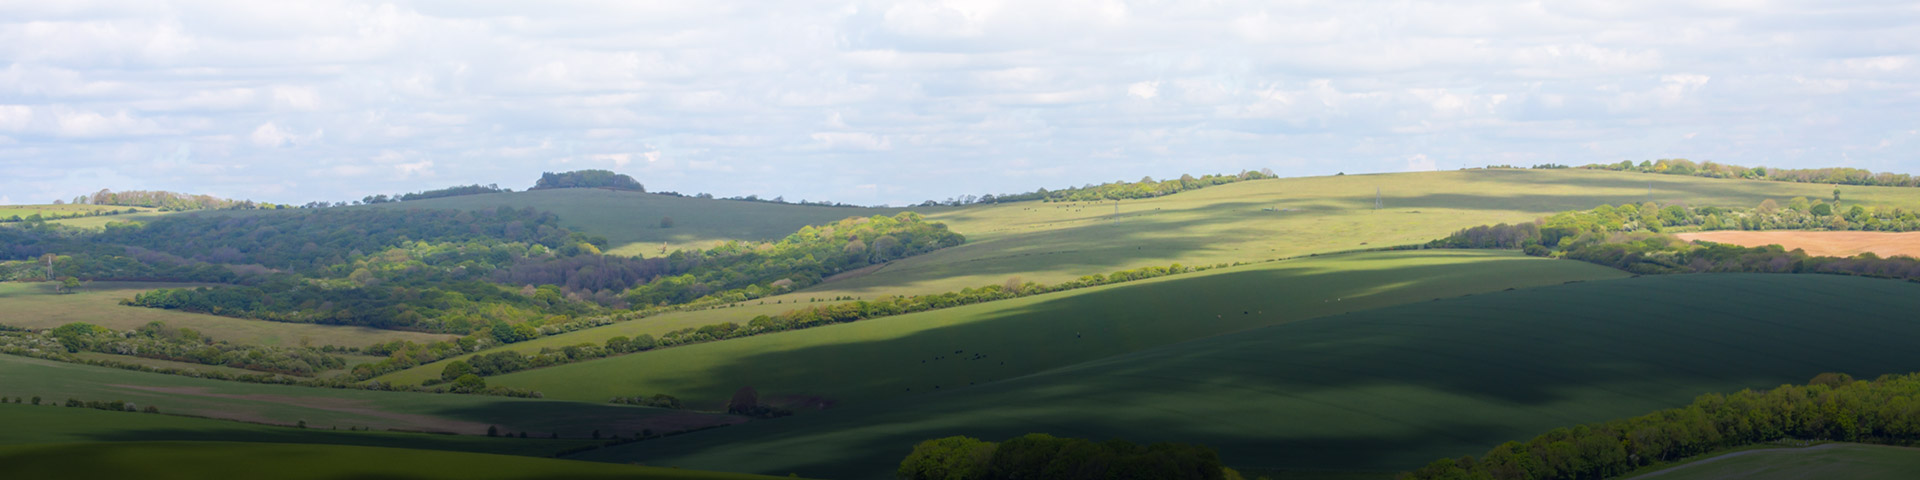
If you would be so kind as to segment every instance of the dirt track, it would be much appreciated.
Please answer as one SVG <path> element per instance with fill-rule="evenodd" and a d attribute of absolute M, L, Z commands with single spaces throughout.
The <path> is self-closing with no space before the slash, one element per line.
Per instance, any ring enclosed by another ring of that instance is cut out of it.
<path fill-rule="evenodd" d="M 1816 231 L 1714 231 L 1676 234 L 1680 238 L 1686 240 L 1701 240 L 1746 246 L 1757 246 L 1777 244 L 1789 249 L 1803 248 L 1809 255 L 1846 257 L 1865 252 L 1871 252 L 1882 257 L 1901 255 L 1920 257 L 1920 232 L 1894 232 Z"/>

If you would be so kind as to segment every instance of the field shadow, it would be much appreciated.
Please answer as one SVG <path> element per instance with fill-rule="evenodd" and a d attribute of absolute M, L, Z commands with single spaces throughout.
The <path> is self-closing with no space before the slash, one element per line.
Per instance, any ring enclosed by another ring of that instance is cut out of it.
<path fill-rule="evenodd" d="M 1920 329 L 1906 313 L 1920 307 L 1920 285 L 1846 277 L 1785 278 L 1651 277 L 1542 288 L 1445 300 L 1314 319 L 1177 344 L 950 392 L 920 395 L 695 435 L 648 447 L 595 453 L 595 460 L 685 461 L 701 468 L 752 456 L 775 471 L 839 478 L 874 477 L 920 440 L 963 434 L 995 440 L 1029 432 L 1142 441 L 1192 441 L 1218 447 L 1229 464 L 1292 469 L 1410 469 L 1438 457 L 1476 454 L 1502 441 L 1523 439 L 1552 428 L 1639 414 L 1686 404 L 1694 395 L 1801 382 L 1819 372 L 1842 371 L 1864 377 L 1920 369 L 1920 353 L 1904 346 Z M 1075 305 L 1041 305 L 984 323 L 1059 314 Z M 858 348 L 805 355 L 844 355 L 886 361 L 879 351 Z M 741 365 L 799 360 L 785 352 L 757 356 Z M 959 326 L 918 333 L 933 339 L 960 337 Z M 1642 303 L 1638 310 L 1621 311 L 1622 300 Z M 830 449 L 806 450 L 813 443 Z"/>

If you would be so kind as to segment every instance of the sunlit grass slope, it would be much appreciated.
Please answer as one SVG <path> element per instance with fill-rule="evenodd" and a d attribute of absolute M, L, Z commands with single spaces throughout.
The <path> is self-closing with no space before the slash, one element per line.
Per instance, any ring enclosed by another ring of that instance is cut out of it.
<path fill-rule="evenodd" d="M 379 431 L 355 431 L 277 426 L 171 415 L 108 411 L 58 406 L 65 399 L 45 399 L 45 406 L 0 404 L 0 433 L 0 446 L 34 444 L 93 442 L 192 441 L 249 442 L 395 447 L 518 455 L 546 456 L 572 448 L 600 443 L 589 439 L 526 439 L 460 435 L 441 435 Z"/>
<path fill-rule="evenodd" d="M 734 417 L 661 409 L 473 395 L 431 394 L 284 386 L 213 380 L 72 364 L 0 354 L 0 396 L 29 398 L 37 395 L 51 402 L 64 402 L 68 397 L 86 401 L 124 400 L 168 412 L 224 419 L 292 425 L 304 420 L 313 428 L 362 428 L 483 434 L 491 425 L 512 433 L 525 431 L 540 438 L 555 433 L 568 438 L 586 438 L 596 429 L 605 434 L 632 434 L 649 428 L 657 433 L 739 421 Z"/>
<path fill-rule="evenodd" d="M 509 480 L 528 479 L 743 480 L 773 477 L 499 455 L 377 447 L 210 442 L 130 442 L 39 445 L 0 447 L 0 469 L 17 478 L 60 479 L 142 478 L 153 479 L 269 478 L 296 480 Z"/>
<path fill-rule="evenodd" d="M 1783 200 L 1790 197 L 1830 198 L 1834 186 L 1584 170 L 1472 170 L 1458 171 L 1292 178 L 1236 183 L 1152 199 L 1120 202 L 1116 218 L 1114 203 L 1020 203 L 963 208 L 928 214 L 969 237 L 969 244 L 899 261 L 874 274 L 821 286 L 796 295 L 864 295 L 939 292 L 999 283 L 1012 276 L 1051 284 L 1092 273 L 1179 262 L 1190 265 L 1256 260 L 1387 245 L 1422 243 L 1474 225 L 1531 220 L 1560 211 L 1649 201 L 1697 205 L 1752 206 L 1767 198 Z M 1920 188 L 1841 187 L 1848 202 L 1920 207 Z M 1377 191 L 1384 208 L 1373 211 Z"/>
<path fill-rule="evenodd" d="M 905 210 L 787 205 L 758 202 L 700 199 L 600 189 L 555 189 L 507 193 L 460 196 L 376 205 L 370 208 L 485 209 L 504 205 L 516 208 L 530 207 L 559 214 L 565 227 L 607 237 L 610 242 L 609 254 L 659 256 L 664 242 L 667 251 L 708 247 L 730 240 L 777 241 L 808 225 L 826 224 L 853 216 L 892 215 Z M 672 217 L 672 228 L 661 228 L 660 219 Z"/>
<path fill-rule="evenodd" d="M 1617 271 L 1585 263 L 1542 259 L 1495 251 L 1397 251 L 1318 257 L 1211 271 L 739 339 L 677 347 L 493 377 L 489 383 L 540 390 L 552 398 L 598 401 L 614 396 L 668 393 L 699 405 L 720 406 L 738 387 L 753 386 L 763 397 L 817 399 L 832 403 L 856 403 L 967 387 L 1172 343 L 1330 314 L 1512 288 L 1625 276 Z"/>
<path fill-rule="evenodd" d="M 238 343 L 276 346 L 323 345 L 362 347 L 398 339 L 422 342 L 451 339 L 454 335 L 420 333 L 345 326 L 285 323 L 198 314 L 179 311 L 118 305 L 119 301 L 152 289 L 190 287 L 195 284 L 132 282 L 91 282 L 73 294 L 58 293 L 54 282 L 0 282 L 0 325 L 35 328 L 50 328 L 74 322 L 86 322 L 118 330 L 136 329 L 152 321 L 162 321 L 173 327 L 191 328 L 213 338 Z"/>
<path fill-rule="evenodd" d="M 1856 480 L 1908 480 L 1920 475 L 1920 449 L 1877 445 L 1849 444 L 1825 444 L 1807 448 L 1787 448 L 1738 452 L 1632 478 L 1638 480 L 1721 480 L 1725 479 L 1766 480 L 1843 479 Z"/>
<path fill-rule="evenodd" d="M 962 390 L 900 399 L 678 437 L 645 445 L 593 452 L 581 458 L 844 478 L 884 478 L 917 440 L 954 435 L 1001 439 L 1034 431 L 1085 438 L 1194 442 L 1216 447 L 1230 466 L 1279 470 L 1408 470 L 1438 458 L 1480 454 L 1500 442 L 1529 438 L 1554 428 L 1632 416 L 1686 404 L 1700 394 L 1801 383 L 1821 372 L 1847 372 L 1862 378 L 1920 370 L 1920 351 L 1910 347 L 1920 335 L 1920 284 L 1853 277 L 1814 275 L 1715 274 L 1614 279 L 1447 299 L 1326 317 L 1182 343 Z"/>

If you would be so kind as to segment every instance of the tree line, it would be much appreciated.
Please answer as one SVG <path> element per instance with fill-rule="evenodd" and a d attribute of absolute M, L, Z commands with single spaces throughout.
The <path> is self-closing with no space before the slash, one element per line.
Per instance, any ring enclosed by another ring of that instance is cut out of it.
<path fill-rule="evenodd" d="M 1243 477 L 1238 472 L 1223 466 L 1216 451 L 1205 446 L 1168 442 L 1140 445 L 1118 439 L 1102 442 L 1034 433 L 996 443 L 963 436 L 927 440 L 916 445 L 896 470 L 896 477 L 905 480 L 979 480 L 1052 479 L 1070 480 L 1143 479 L 1237 480 Z"/>
<path fill-rule="evenodd" d="M 1710 161 L 1696 162 L 1685 159 L 1660 159 L 1656 160 L 1644 160 L 1638 163 L 1626 160 L 1616 163 L 1589 164 L 1580 168 L 1588 169 L 1637 172 L 1717 178 L 1745 179 L 1842 185 L 1920 187 L 1920 178 L 1910 175 L 1842 167 L 1803 169 L 1791 169 L 1760 167 L 1747 167 Z"/>
<path fill-rule="evenodd" d="M 1243 171 L 1238 174 L 1212 174 L 1199 177 L 1184 175 L 1176 179 L 1157 181 L 1149 176 L 1135 182 L 1119 181 L 1097 185 L 1092 184 L 1055 190 L 1041 189 L 1032 192 L 1012 194 L 967 195 L 942 201 L 929 200 L 917 205 L 922 207 L 1021 202 L 1026 201 L 1069 202 L 1139 199 L 1150 198 L 1247 180 L 1279 178 L 1269 168 L 1258 171 Z"/>
<path fill-rule="evenodd" d="M 272 204 L 255 203 L 249 200 L 233 200 L 205 195 L 163 191 L 154 191 L 140 190 L 116 192 L 107 189 L 103 189 L 88 196 L 75 197 L 74 204 L 83 204 L 145 207 L 154 208 L 164 211 L 214 210 L 237 209 L 274 208 Z"/>
<path fill-rule="evenodd" d="M 1858 381 L 1845 374 L 1827 373 L 1815 377 L 1806 385 L 1785 385 L 1766 391 L 1743 390 L 1732 394 L 1711 393 L 1700 396 L 1689 405 L 1632 418 L 1556 429 L 1523 442 L 1506 442 L 1477 457 L 1469 456 L 1437 460 L 1419 469 L 1400 475 L 1400 480 L 1516 480 L 1597 479 L 1617 476 L 1645 467 L 1711 453 L 1718 450 L 1790 439 L 1842 441 L 1906 446 L 1920 440 L 1920 374 L 1883 376 L 1872 381 Z"/>
<path fill-rule="evenodd" d="M 306 347 L 277 347 L 234 344 L 215 340 L 189 328 L 174 328 L 156 320 L 134 331 L 118 332 L 100 326 L 82 322 L 69 323 L 53 329 L 46 334 L 71 353 L 95 352 L 207 365 L 213 365 L 287 375 L 312 376 L 322 371 L 345 368 L 345 361 L 339 357 Z"/>

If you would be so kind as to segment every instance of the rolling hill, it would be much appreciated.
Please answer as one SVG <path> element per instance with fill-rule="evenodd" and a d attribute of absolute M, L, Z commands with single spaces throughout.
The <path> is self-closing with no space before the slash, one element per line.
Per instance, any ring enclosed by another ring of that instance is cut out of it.
<path fill-rule="evenodd" d="M 1920 333 L 1920 324 L 1910 313 L 1920 307 L 1920 284 L 1828 275 L 1717 274 L 1612 279 L 1438 300 L 1312 319 L 1156 348 L 974 387 L 763 422 L 580 455 L 584 459 L 846 478 L 882 478 L 918 440 L 955 435 L 1000 439 L 1031 432 L 1101 439 L 1193 442 L 1217 447 L 1226 463 L 1241 468 L 1308 471 L 1391 471 L 1411 469 L 1437 458 L 1477 454 L 1489 446 L 1566 425 L 1624 417 L 1685 404 L 1699 394 L 1800 383 L 1820 372 L 1847 372 L 1863 377 L 1920 370 L 1920 354 L 1907 347 Z"/>
<path fill-rule="evenodd" d="M 1624 276 L 1620 272 L 1584 263 L 1538 259 L 1509 252 L 1463 251 L 1398 251 L 1308 258 L 1203 272 L 738 339 L 671 348 L 491 377 L 490 384 L 543 391 L 551 398 L 601 402 L 610 397 L 668 393 L 695 405 L 717 407 L 739 387 L 752 386 L 764 396 L 785 398 L 796 407 L 867 402 L 981 384 L 1167 344 L 1331 314 L 1489 291 Z M 437 371 L 430 365 L 410 372 Z"/>
<path fill-rule="evenodd" d="M 26 478 L 53 479 L 135 478 L 156 479 L 257 478 L 328 480 L 388 479 L 392 480 L 636 479 L 643 480 L 744 480 L 776 478 L 762 476 L 484 454 L 377 447 L 213 442 L 116 442 L 0 447 L 0 469 Z"/>

